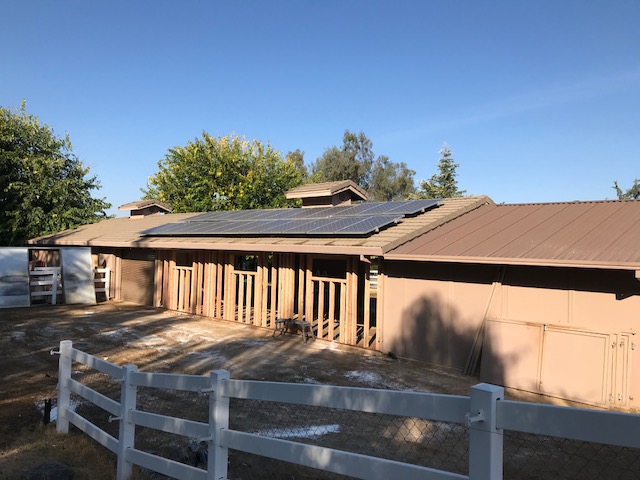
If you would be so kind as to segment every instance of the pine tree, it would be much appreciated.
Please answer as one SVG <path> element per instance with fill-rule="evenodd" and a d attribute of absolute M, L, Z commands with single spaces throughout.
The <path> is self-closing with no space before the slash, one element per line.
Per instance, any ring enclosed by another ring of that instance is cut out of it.
<path fill-rule="evenodd" d="M 438 172 L 431 177 L 428 181 L 420 181 L 417 196 L 420 198 L 431 199 L 457 197 L 465 194 L 467 190 L 459 190 L 457 184 L 457 174 L 456 170 L 459 165 L 455 161 L 452 157 L 452 153 L 447 144 L 445 143 L 440 151 L 441 157 L 437 166 Z"/>

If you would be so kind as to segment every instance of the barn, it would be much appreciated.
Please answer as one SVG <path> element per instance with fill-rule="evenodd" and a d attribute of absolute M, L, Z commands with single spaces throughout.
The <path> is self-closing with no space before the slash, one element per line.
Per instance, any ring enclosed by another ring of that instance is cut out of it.
<path fill-rule="evenodd" d="M 95 265 L 105 265 L 110 269 L 112 298 L 274 329 L 277 319 L 299 319 L 310 322 L 316 339 L 387 352 L 400 356 L 459 369 L 489 382 L 610 408 L 630 409 L 640 407 L 640 367 L 635 350 L 640 308 L 640 201 L 616 201 L 513 205 L 497 205 L 486 196 L 395 202 L 366 202 L 366 195 L 357 185 L 347 181 L 302 186 L 287 195 L 302 202 L 302 208 L 175 214 L 159 202 L 134 202 L 121 207 L 131 210 L 129 218 L 116 218 L 31 240 L 29 248 L 58 249 L 90 246 Z"/>

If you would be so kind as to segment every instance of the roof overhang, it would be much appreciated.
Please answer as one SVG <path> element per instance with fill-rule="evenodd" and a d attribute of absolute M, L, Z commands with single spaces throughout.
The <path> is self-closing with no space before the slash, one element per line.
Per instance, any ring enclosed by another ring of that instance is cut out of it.
<path fill-rule="evenodd" d="M 215 243 L 179 241 L 181 242 L 142 240 L 134 242 L 68 241 L 61 239 L 54 245 L 44 243 L 40 244 L 30 240 L 28 246 L 55 248 L 69 246 L 80 246 L 114 248 L 137 248 L 160 249 L 203 250 L 219 251 L 254 252 L 292 253 L 309 254 L 354 255 L 377 256 L 382 255 L 382 248 L 375 246 L 355 246 L 351 247 L 342 245 L 320 245 L 306 244 L 302 245 L 282 244 L 274 244 L 266 242 L 245 243 L 230 241 L 226 243 Z"/>
<path fill-rule="evenodd" d="M 383 259 L 393 261 L 433 262 L 440 263 L 452 263 L 475 264 L 547 267 L 559 267 L 589 269 L 624 270 L 635 271 L 636 278 L 639 278 L 640 272 L 640 264 L 634 263 L 629 264 L 621 263 L 597 262 L 561 260 L 539 259 L 492 257 L 474 257 L 456 256 L 452 257 L 442 256 L 431 256 L 398 254 L 385 254 Z"/>

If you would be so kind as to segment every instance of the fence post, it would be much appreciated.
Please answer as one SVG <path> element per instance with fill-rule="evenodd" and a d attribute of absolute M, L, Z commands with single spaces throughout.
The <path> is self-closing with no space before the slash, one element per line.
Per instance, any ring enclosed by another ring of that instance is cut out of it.
<path fill-rule="evenodd" d="M 221 395 L 222 383 L 230 378 L 229 372 L 224 370 L 216 370 L 210 372 L 210 388 L 211 390 L 209 400 L 209 430 L 208 461 L 207 480 L 227 480 L 228 456 L 228 448 L 222 445 L 221 440 L 221 430 L 228 429 L 229 423 L 229 398 Z"/>
<path fill-rule="evenodd" d="M 135 433 L 135 424 L 131 422 L 131 416 L 130 412 L 136 408 L 137 387 L 131 384 L 131 374 L 137 371 L 136 365 L 126 365 L 122 367 L 123 374 L 123 378 L 121 390 L 120 405 L 119 441 L 118 446 L 116 476 L 117 480 L 128 480 L 132 474 L 132 463 L 127 461 L 127 450 L 134 447 Z"/>
<path fill-rule="evenodd" d="M 496 427 L 497 401 L 504 397 L 504 388 L 488 384 L 482 383 L 471 388 L 470 411 L 468 415 L 469 435 L 469 480 L 499 480 L 503 478 L 503 430 Z"/>
<path fill-rule="evenodd" d="M 59 354 L 60 352 L 58 375 L 58 391 L 57 410 L 56 429 L 58 433 L 68 433 L 69 427 L 68 411 L 70 406 L 70 393 L 69 380 L 71 379 L 72 361 L 72 341 L 68 340 L 60 341 L 60 345 Z"/>

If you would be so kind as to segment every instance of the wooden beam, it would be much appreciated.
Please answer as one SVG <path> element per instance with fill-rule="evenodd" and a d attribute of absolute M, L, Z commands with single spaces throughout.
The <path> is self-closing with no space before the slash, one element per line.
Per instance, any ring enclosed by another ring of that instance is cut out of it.
<path fill-rule="evenodd" d="M 313 324 L 313 301 L 314 293 L 312 276 L 312 272 L 313 260 L 311 255 L 307 255 L 306 262 L 306 267 L 305 276 L 306 280 L 305 295 L 305 320 Z"/>
<path fill-rule="evenodd" d="M 298 310 L 297 308 L 298 316 L 299 320 L 304 316 L 305 300 L 305 276 L 306 268 L 305 270 L 306 255 L 298 255 Z"/>
<path fill-rule="evenodd" d="M 370 338 L 370 277 L 370 262 L 364 264 L 364 282 L 363 303 L 364 301 L 363 310 L 363 344 L 364 348 L 370 348 L 369 344 Z"/>
<path fill-rule="evenodd" d="M 328 316 L 329 340 L 334 343 L 335 340 L 335 299 L 336 293 L 335 282 L 331 281 L 329 285 L 329 297 Z"/>
<path fill-rule="evenodd" d="M 376 337 L 375 348 L 379 351 L 383 351 L 384 331 L 384 297 L 385 275 L 384 262 L 382 257 L 378 257 L 378 274 L 377 281 L 376 304 Z"/>

